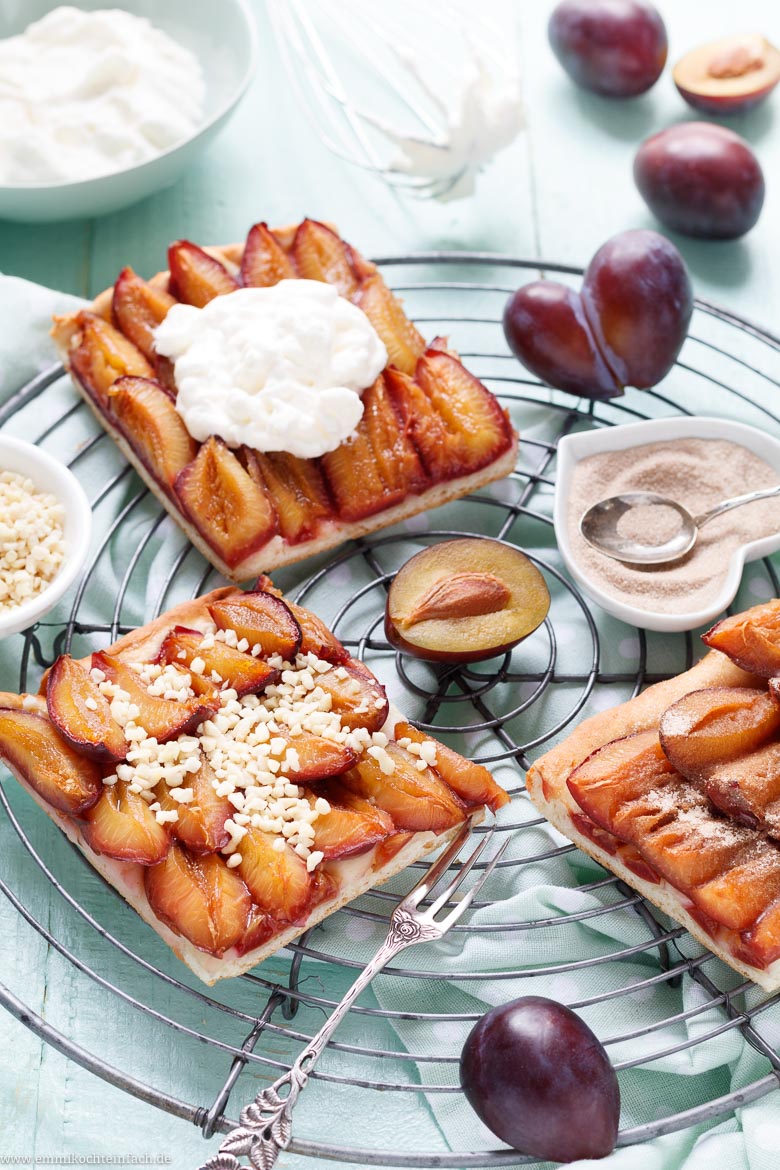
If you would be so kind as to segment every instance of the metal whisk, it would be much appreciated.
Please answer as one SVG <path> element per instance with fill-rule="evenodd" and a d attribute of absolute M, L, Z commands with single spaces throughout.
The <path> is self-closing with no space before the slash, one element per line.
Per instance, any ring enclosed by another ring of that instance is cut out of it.
<path fill-rule="evenodd" d="M 491 155 L 510 143 L 523 126 L 513 48 L 507 46 L 506 32 L 457 0 L 399 0 L 391 6 L 370 5 L 360 0 L 267 0 L 268 10 L 290 84 L 323 143 L 341 159 L 377 174 L 395 189 L 419 198 L 452 198 L 471 193 L 475 174 Z M 484 132 L 484 116 L 490 117 L 491 136 Z"/>

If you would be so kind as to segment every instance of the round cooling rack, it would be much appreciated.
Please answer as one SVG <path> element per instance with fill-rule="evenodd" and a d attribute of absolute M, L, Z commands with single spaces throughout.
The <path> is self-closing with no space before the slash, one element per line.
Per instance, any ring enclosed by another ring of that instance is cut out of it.
<path fill-rule="evenodd" d="M 734 974 L 640 896 L 582 854 L 538 817 L 524 793 L 524 769 L 587 715 L 624 701 L 648 684 L 685 670 L 699 654 L 694 636 L 645 634 L 606 616 L 568 579 L 555 548 L 552 513 L 557 441 L 574 430 L 676 414 L 716 414 L 771 429 L 780 427 L 780 339 L 724 309 L 699 300 L 681 359 L 659 388 L 596 404 L 552 391 L 528 375 L 509 355 L 499 323 L 506 295 L 541 272 L 578 277 L 574 268 L 485 254 L 426 253 L 378 260 L 425 336 L 448 335 L 470 369 L 498 395 L 522 433 L 520 460 L 513 475 L 471 497 L 314 561 L 273 574 L 278 584 L 327 620 L 352 652 L 365 659 L 401 707 L 421 726 L 491 766 L 513 797 L 498 826 L 514 840 L 476 905 L 440 948 L 417 947 L 396 959 L 348 1016 L 315 1072 L 295 1116 L 293 1153 L 363 1165 L 483 1167 L 530 1163 L 479 1128 L 459 1095 L 457 1057 L 468 1030 L 489 1004 L 523 993 L 565 999 L 596 1029 L 617 1068 L 625 1107 L 619 1144 L 634 1144 L 719 1117 L 779 1087 L 777 1000 Z M 231 1129 L 242 1106 L 290 1065 L 379 943 L 394 904 L 417 877 L 408 873 L 348 906 L 246 976 L 207 989 L 189 973 L 12 783 L 0 795 L 13 848 L 0 873 L 2 891 L 40 940 L 43 958 L 70 988 L 60 1005 L 49 995 L 45 1015 L 12 987 L 0 987 L 0 1002 L 44 1040 L 108 1082 L 213 1134 Z M 156 504 L 55 366 L 21 389 L 0 412 L 0 425 L 48 448 L 74 468 L 91 495 L 98 545 L 70 606 L 19 638 L 20 690 L 36 690 L 43 669 L 63 650 L 85 655 L 182 600 L 218 583 L 217 576 Z M 512 652 L 486 664 L 434 667 L 396 654 L 383 638 L 386 584 L 410 554 L 434 540 L 464 534 L 496 537 L 523 548 L 544 575 L 553 599 L 545 625 Z M 768 560 L 747 566 L 737 608 L 780 593 L 775 567 Z M 642 1089 L 644 1073 L 683 1071 L 678 1098 L 659 1101 Z M 724 1069 L 746 1049 L 750 1074 L 735 1090 Z M 88 1002 L 95 1017 L 94 1038 L 83 1026 L 74 1040 L 73 1016 Z M 113 1041 L 133 1031 L 148 1037 L 148 1058 Z M 490 904 L 511 898 L 512 910 L 499 918 Z M 549 893 L 539 914 L 538 888 Z"/>

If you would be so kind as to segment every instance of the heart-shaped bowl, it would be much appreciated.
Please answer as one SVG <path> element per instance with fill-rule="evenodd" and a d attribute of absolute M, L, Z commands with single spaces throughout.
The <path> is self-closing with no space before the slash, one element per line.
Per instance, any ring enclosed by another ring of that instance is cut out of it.
<path fill-rule="evenodd" d="M 732 602 L 739 588 L 745 563 L 770 555 L 780 549 L 780 532 L 741 545 L 735 549 L 729 559 L 726 574 L 718 594 L 706 608 L 675 613 L 657 612 L 634 606 L 612 596 L 599 585 L 575 557 L 569 537 L 567 515 L 574 470 L 578 462 L 589 456 L 605 452 L 616 452 L 653 443 L 689 438 L 730 440 L 748 449 L 775 469 L 780 484 L 780 440 L 751 426 L 721 418 L 697 416 L 652 420 L 572 434 L 561 439 L 558 446 L 554 515 L 554 523 L 557 543 L 568 572 L 581 589 L 606 612 L 637 628 L 666 632 L 688 631 L 712 623 Z"/>
<path fill-rule="evenodd" d="M 52 494 L 63 506 L 65 513 L 63 532 L 65 555 L 59 571 L 45 589 L 35 596 L 15 607 L 0 610 L 0 639 L 28 628 L 41 619 L 57 604 L 81 573 L 89 553 L 92 524 L 91 508 L 81 485 L 71 471 L 56 459 L 35 445 L 16 438 L 0 436 L 0 471 L 8 471 L 27 476 L 38 490 Z"/>

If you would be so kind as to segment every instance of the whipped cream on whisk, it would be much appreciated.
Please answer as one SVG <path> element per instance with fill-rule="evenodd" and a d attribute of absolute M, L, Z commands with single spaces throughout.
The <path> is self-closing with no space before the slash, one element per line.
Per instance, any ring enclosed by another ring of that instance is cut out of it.
<path fill-rule="evenodd" d="M 512 143 L 525 125 L 518 78 L 491 68 L 480 52 L 474 49 L 463 70 L 461 87 L 448 104 L 432 90 L 415 61 L 405 55 L 405 64 L 419 85 L 447 117 L 438 135 L 429 137 L 400 133 L 383 121 L 371 118 L 372 124 L 400 149 L 400 154 L 390 161 L 390 171 L 430 180 L 443 180 L 436 197 L 442 200 L 461 198 L 473 194 L 477 173 L 500 152 Z"/>

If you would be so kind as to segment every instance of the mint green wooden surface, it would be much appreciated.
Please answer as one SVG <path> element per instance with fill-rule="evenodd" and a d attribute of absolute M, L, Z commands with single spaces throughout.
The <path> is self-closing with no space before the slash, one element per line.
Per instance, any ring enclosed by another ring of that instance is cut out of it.
<path fill-rule="evenodd" d="M 261 45 L 257 81 L 232 123 L 201 161 L 176 187 L 119 215 L 98 221 L 31 228 L 0 223 L 0 269 L 76 293 L 93 294 L 109 284 L 125 262 L 147 275 L 161 267 L 166 244 L 178 235 L 213 243 L 239 239 L 257 218 L 280 224 L 306 215 L 335 221 L 365 253 L 377 255 L 434 247 L 487 249 L 583 265 L 604 239 L 618 230 L 653 224 L 630 179 L 635 146 L 651 131 L 696 115 L 679 99 L 668 71 L 650 94 L 632 103 L 612 104 L 576 91 L 551 56 L 544 35 L 550 0 L 490 3 L 494 18 L 518 41 L 524 79 L 528 131 L 481 177 L 475 199 L 441 206 L 400 200 L 377 181 L 338 162 L 318 143 L 285 82 L 260 0 L 255 0 Z M 183 1170 L 194 1167 L 206 1148 L 190 1124 L 175 1120 L 101 1082 L 36 1039 L 18 1022 L 0 1015 L 0 1154 L 161 1153 Z M 208 1101 L 201 1047 L 155 1028 L 156 1046 L 138 1020 L 51 950 L 4 899 L 0 899 L 1 982 L 77 1041 L 156 1083 L 177 1084 L 182 1097 Z M 674 237 L 689 264 L 698 296 L 721 302 L 780 333 L 780 95 L 749 116 L 730 121 L 758 150 L 767 178 L 767 200 L 760 224 L 744 241 L 698 244 Z M 31 910 L 82 957 L 110 977 L 120 971 L 165 1012 L 166 990 L 126 965 L 55 898 L 5 824 L 0 829 L 1 875 L 24 894 Z M 671 61 L 703 39 L 754 28 L 780 41 L 780 13 L 775 0 L 668 0 L 661 5 L 671 34 Z M 35 843 L 62 873 L 75 865 L 54 828 L 41 817 L 34 822 Z M 378 1144 L 392 1144 L 391 1126 L 403 1120 L 399 1104 L 387 1095 L 376 1099 Z M 111 925 L 138 938 L 131 910 L 117 906 Z M 85 874 L 83 888 L 86 905 L 105 905 L 105 892 Z M 144 932 L 149 958 L 176 971 L 176 963 Z M 433 1148 L 437 1135 L 421 1123 L 412 1145 Z M 241 1029 L 230 1023 L 224 1039 L 240 1043 Z M 279 1166 L 312 1166 L 310 1161 L 287 1156 Z M 339 1133 L 336 1092 L 333 1120 L 332 1139 Z M 639 1150 L 632 1165 L 645 1166 Z"/>

